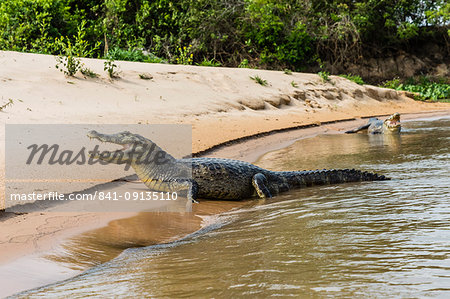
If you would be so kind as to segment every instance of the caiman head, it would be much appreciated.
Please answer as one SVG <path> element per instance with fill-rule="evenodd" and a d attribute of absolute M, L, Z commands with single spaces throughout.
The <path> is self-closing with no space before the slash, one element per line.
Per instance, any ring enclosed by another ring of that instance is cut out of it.
<path fill-rule="evenodd" d="M 397 133 L 401 131 L 400 114 L 398 113 L 394 113 L 388 118 L 384 121 L 383 126 L 385 132 L 393 133 Z"/>
<path fill-rule="evenodd" d="M 165 162 L 170 161 L 174 158 L 160 148 L 152 141 L 140 135 L 126 131 L 114 134 L 103 134 L 93 130 L 88 132 L 87 136 L 91 139 L 95 139 L 107 143 L 111 143 L 121 145 L 121 149 L 114 151 L 94 151 L 90 152 L 90 156 L 93 158 L 102 160 L 110 163 L 121 164 L 125 163 L 134 164 L 145 163 L 146 161 L 159 162 L 157 161 Z"/>

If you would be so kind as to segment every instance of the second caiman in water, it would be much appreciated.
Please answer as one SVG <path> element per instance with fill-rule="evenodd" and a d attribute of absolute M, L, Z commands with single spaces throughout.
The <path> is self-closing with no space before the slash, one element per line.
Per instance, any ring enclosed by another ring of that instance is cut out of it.
<path fill-rule="evenodd" d="M 365 130 L 370 134 L 374 134 L 393 133 L 393 134 L 400 133 L 401 128 L 400 119 L 400 113 L 395 113 L 383 121 L 375 117 L 368 119 L 368 123 L 355 129 L 344 132 L 348 134 L 355 133 Z"/>

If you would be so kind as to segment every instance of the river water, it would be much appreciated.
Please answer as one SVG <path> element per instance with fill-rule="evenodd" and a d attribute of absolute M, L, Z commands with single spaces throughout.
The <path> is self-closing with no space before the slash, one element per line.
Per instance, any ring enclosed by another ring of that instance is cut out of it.
<path fill-rule="evenodd" d="M 401 136 L 369 136 L 364 134 L 342 135 L 324 135 L 298 141 L 288 147 L 262 156 L 256 163 L 266 168 L 281 170 L 295 170 L 323 168 L 354 168 L 377 172 L 392 177 L 392 181 L 353 183 L 294 190 L 270 200 L 249 202 L 246 206 L 223 213 L 214 224 L 178 242 L 126 250 L 118 257 L 69 280 L 20 294 L 29 297 L 83 297 L 95 295 L 102 297 L 235 297 L 239 296 L 256 297 L 280 296 L 313 297 L 433 297 L 450 298 L 450 151 L 450 118 L 435 120 L 406 122 Z"/>

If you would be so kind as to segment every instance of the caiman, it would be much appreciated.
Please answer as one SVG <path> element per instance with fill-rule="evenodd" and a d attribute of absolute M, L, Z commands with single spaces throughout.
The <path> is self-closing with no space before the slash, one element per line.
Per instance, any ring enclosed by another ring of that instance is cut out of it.
<path fill-rule="evenodd" d="M 100 159 L 107 162 L 119 164 L 129 163 L 134 169 L 140 180 L 151 190 L 164 192 L 187 191 L 188 203 L 195 202 L 199 198 L 209 199 L 236 200 L 254 197 L 268 198 L 291 189 L 317 185 L 351 182 L 389 180 L 383 175 L 353 169 L 298 171 L 270 171 L 243 161 L 217 158 L 191 158 L 177 159 L 167 153 L 150 140 L 142 136 L 127 131 L 114 134 L 102 134 L 91 130 L 87 135 L 90 139 L 96 139 L 102 142 L 112 143 L 123 146 L 123 149 L 110 152 L 91 152 L 90 154 L 93 158 Z"/>
<path fill-rule="evenodd" d="M 364 125 L 352 130 L 346 131 L 347 134 L 352 133 L 356 133 L 360 131 L 366 130 L 370 134 L 399 133 L 401 129 L 400 118 L 400 113 L 395 113 L 383 121 L 377 118 L 370 118 L 367 124 Z"/>

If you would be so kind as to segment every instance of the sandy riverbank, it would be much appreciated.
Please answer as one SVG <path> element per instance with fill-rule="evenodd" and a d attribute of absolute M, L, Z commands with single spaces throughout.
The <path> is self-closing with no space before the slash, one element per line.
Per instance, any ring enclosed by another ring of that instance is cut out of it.
<path fill-rule="evenodd" d="M 67 78 L 54 68 L 55 60 L 52 56 L 6 52 L 0 52 L 0 106 L 12 99 L 14 103 L 0 112 L 1 124 L 9 123 L 36 124 L 83 123 L 90 124 L 174 123 L 193 124 L 193 152 L 198 152 L 231 140 L 264 132 L 298 126 L 375 115 L 389 114 L 394 112 L 409 113 L 450 109 L 449 104 L 432 104 L 415 102 L 402 93 L 370 86 L 361 86 L 342 78 L 331 76 L 331 82 L 323 82 L 317 75 L 296 73 L 289 75 L 280 72 L 244 69 L 215 68 L 119 62 L 122 78 L 111 81 L 103 74 L 103 62 L 98 60 L 82 60 L 86 65 L 101 76 L 96 79 L 85 78 L 80 75 L 74 78 Z M 31 260 L 60 250 L 61 241 L 86 231 L 118 223 L 111 220 L 132 217 L 136 213 L 59 213 L 35 212 L 22 215 L 3 214 L 0 219 L 0 262 L 11 270 L 28 267 Z M 338 123 L 304 130 L 297 135 L 293 131 L 262 139 L 257 139 L 245 145 L 237 145 L 212 153 L 217 156 L 253 161 L 262 153 L 280 146 L 280 142 L 317 134 L 324 130 L 340 132 L 361 122 L 357 120 L 349 123 Z M 31 278 L 27 284 L 23 281 L 14 287 L 15 291 L 70 276 L 88 266 L 82 265 L 72 271 L 51 269 L 47 281 L 31 270 L 25 273 Z M 200 215 L 211 215 L 220 209 L 203 205 L 194 208 L 193 218 L 177 222 L 189 228 L 178 232 L 184 234 L 199 228 L 202 223 Z M 144 243 L 168 241 L 177 236 L 172 226 L 172 234 L 162 234 L 146 239 Z M 268 86 L 258 85 L 249 78 L 256 75 L 268 81 Z M 139 79 L 143 72 L 154 77 L 150 80 Z M 0 159 L 0 168 L 4 169 L 4 155 Z M 138 226 L 129 223 L 128 232 Z M 0 137 L 4 141 L 4 129 Z M 4 170 L 0 181 L 4 182 Z M 111 230 L 119 236 L 124 234 Z M 4 153 L 4 142 L 0 146 Z M 119 188 L 127 188 L 125 183 Z"/>

